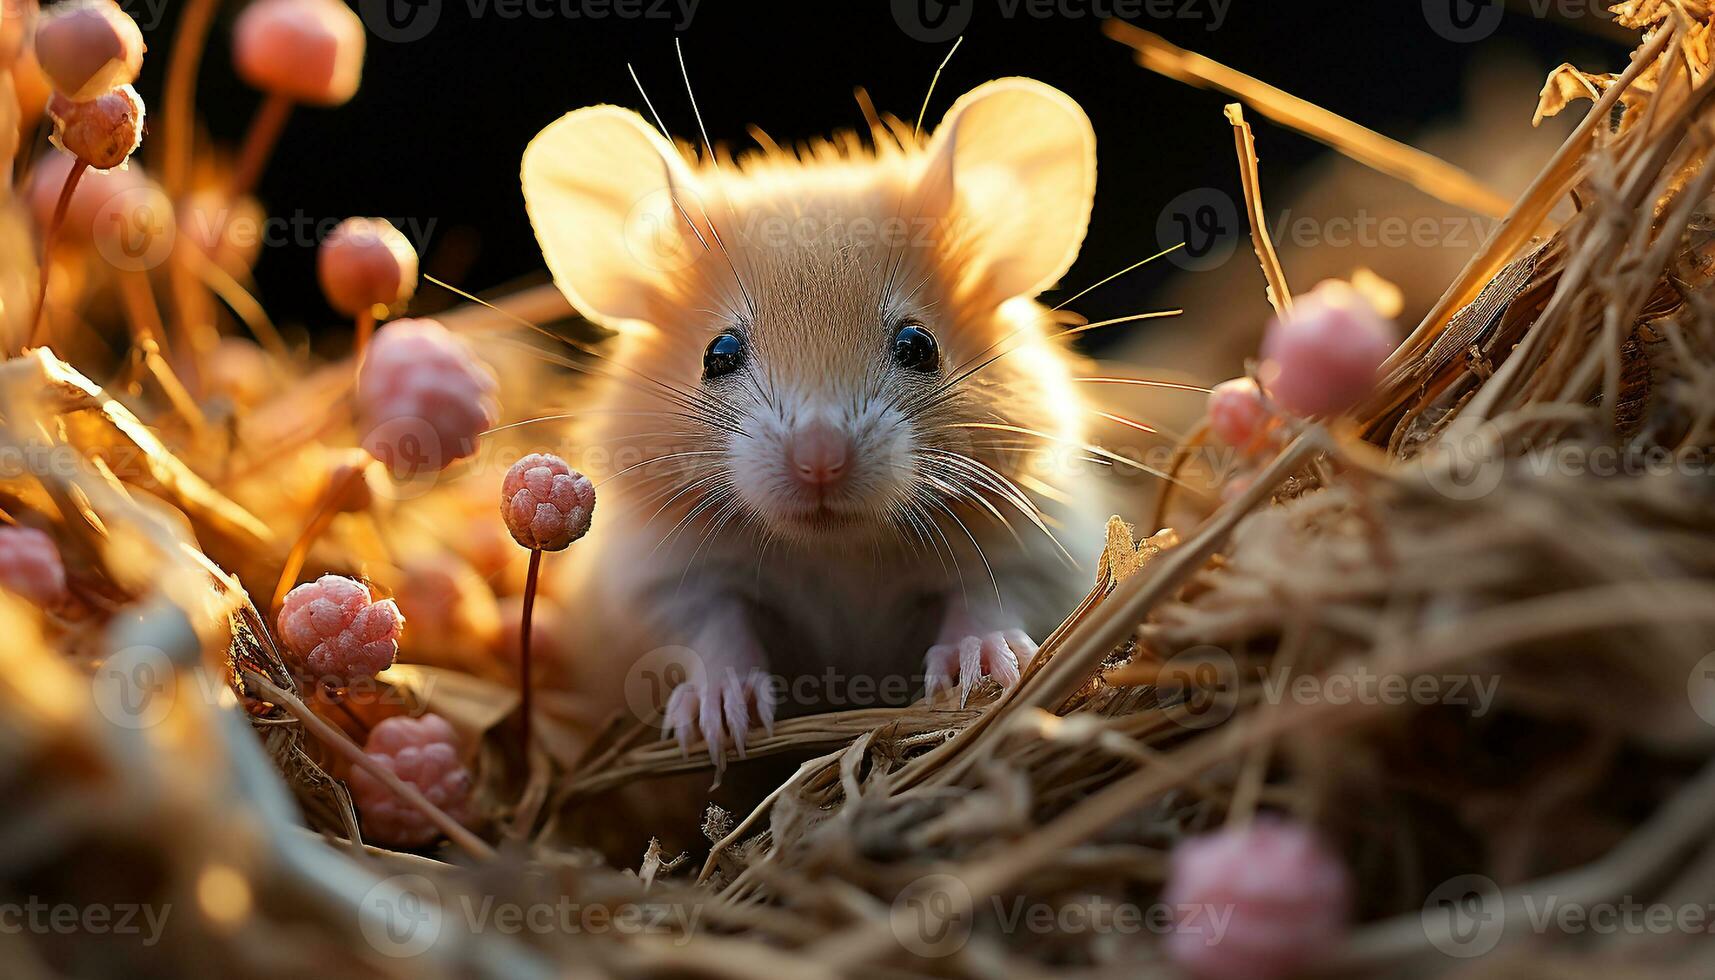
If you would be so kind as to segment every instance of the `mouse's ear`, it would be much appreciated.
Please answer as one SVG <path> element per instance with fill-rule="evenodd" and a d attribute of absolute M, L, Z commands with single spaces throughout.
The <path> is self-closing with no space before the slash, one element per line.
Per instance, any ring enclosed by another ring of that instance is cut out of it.
<path fill-rule="evenodd" d="M 680 211 L 695 196 L 694 179 L 678 152 L 635 112 L 613 106 L 597 106 L 573 111 L 546 127 L 526 148 L 521 165 L 522 188 L 527 209 L 545 259 L 555 281 L 582 316 L 618 330 L 639 321 L 659 324 L 667 308 L 674 274 L 692 265 L 701 249 Z"/>
<path fill-rule="evenodd" d="M 1096 172 L 1095 137 L 1087 116 L 1072 98 L 1052 87 L 1028 78 L 1005 78 L 986 83 L 958 99 L 934 134 L 920 192 L 930 213 L 954 214 L 976 257 L 985 262 L 990 285 L 1002 296 L 1036 295 L 1054 284 L 1073 263 L 1087 228 L 1093 202 Z"/>

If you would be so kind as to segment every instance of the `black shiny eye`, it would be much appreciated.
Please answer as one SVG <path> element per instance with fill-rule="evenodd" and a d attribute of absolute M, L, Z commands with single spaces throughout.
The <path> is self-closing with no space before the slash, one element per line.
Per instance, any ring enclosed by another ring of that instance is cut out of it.
<path fill-rule="evenodd" d="M 739 369 L 744 363 L 746 355 L 745 344 L 740 337 L 732 333 L 723 333 L 716 337 L 707 347 L 704 357 L 704 378 L 710 379 L 729 374 Z"/>
<path fill-rule="evenodd" d="M 931 373 L 937 369 L 939 362 L 938 346 L 932 334 L 922 326 L 908 323 L 896 333 L 892 343 L 892 355 L 896 363 L 907 369 Z"/>

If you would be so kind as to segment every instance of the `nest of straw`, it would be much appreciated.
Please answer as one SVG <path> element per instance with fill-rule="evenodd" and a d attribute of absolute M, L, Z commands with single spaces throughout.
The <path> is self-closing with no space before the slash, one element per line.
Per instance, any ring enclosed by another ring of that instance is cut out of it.
<path fill-rule="evenodd" d="M 0 365 L 0 446 L 27 465 L 0 483 L 5 509 L 47 515 L 62 528 L 76 577 L 95 595 L 145 601 L 123 628 L 169 654 L 169 672 L 145 678 L 115 645 L 107 617 L 58 622 L 0 596 L 0 758 L 9 802 L 0 831 L 0 862 L 13 898 L 173 910 L 158 939 L 0 931 L 8 975 L 488 976 L 923 973 L 998 977 L 1060 967 L 1169 969 L 1151 931 L 1022 930 L 1003 921 L 1018 902 L 1052 910 L 1156 901 L 1175 841 L 1270 809 L 1316 825 L 1344 856 L 1358 888 L 1352 934 L 1318 969 L 1390 973 L 1709 975 L 1713 949 L 1694 932 L 1566 930 L 1532 925 L 1532 901 L 1715 906 L 1715 734 L 1705 664 L 1715 645 L 1715 487 L 1701 467 L 1715 450 L 1715 171 L 1709 11 L 1697 2 L 1630 2 L 1618 12 L 1642 44 L 1619 74 L 1556 73 L 1543 93 L 1545 113 L 1585 95 L 1595 106 L 1393 358 L 1374 398 L 1348 419 L 1303 423 L 1244 491 L 1212 511 L 1166 498 L 1169 529 L 1143 537 L 1114 521 L 1097 581 L 1013 689 L 962 711 L 935 704 L 792 719 L 751 747 L 752 765 L 781 764 L 787 775 L 741 810 L 706 809 L 697 849 L 650 848 L 628 867 L 607 862 L 577 833 L 603 791 L 709 768 L 638 726 L 616 725 L 583 752 L 558 751 L 552 696 L 545 696 L 547 757 L 525 763 L 488 738 L 477 761 L 488 820 L 427 855 L 366 846 L 339 774 L 356 745 L 299 698 L 246 586 L 261 588 L 305 506 L 265 508 L 239 457 L 215 479 L 180 460 L 208 433 L 157 430 L 45 348 Z M 1236 91 L 1255 107 L 1454 201 L 1482 199 L 1456 176 L 1294 112 L 1247 79 L 1121 28 L 1147 67 Z M 388 671 L 394 712 L 430 705 L 471 732 L 503 732 L 514 707 L 503 677 L 454 657 Z M 1497 886 L 1504 924 L 1485 956 L 1447 955 L 1447 928 L 1423 912 L 1441 884 L 1468 874 Z M 336 367 L 275 400 L 242 430 L 251 443 L 324 453 L 296 420 L 323 417 L 349 371 Z M 164 706 L 155 724 L 121 726 L 102 707 L 130 682 L 149 685 Z M 330 568 L 367 567 L 365 527 L 335 534 L 314 559 Z M 562 909 L 553 927 L 510 929 L 472 909 Z M 503 332 L 491 312 L 470 308 L 447 319 L 468 331 Z M 1257 236 L 1277 301 L 1286 290 L 1264 235 Z M 430 501 L 437 523 L 462 515 L 458 499 Z M 540 291 L 500 304 L 534 318 Z M 909 940 L 942 935 L 955 926 L 959 942 L 934 949 Z M 1283 696 L 1283 677 L 1317 696 Z"/>

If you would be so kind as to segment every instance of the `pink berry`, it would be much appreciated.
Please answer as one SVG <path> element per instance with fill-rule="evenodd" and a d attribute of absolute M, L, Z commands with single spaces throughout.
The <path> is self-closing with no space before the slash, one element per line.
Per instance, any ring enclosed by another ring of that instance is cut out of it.
<path fill-rule="evenodd" d="M 416 718 L 395 715 L 376 724 L 367 738 L 364 751 L 373 760 L 422 793 L 425 798 L 459 822 L 468 824 L 471 814 L 472 775 L 460 759 L 458 735 L 447 721 L 432 713 Z M 366 836 L 377 843 L 416 848 L 434 841 L 442 835 L 427 816 L 365 769 L 353 767 L 347 780 Z"/>
<path fill-rule="evenodd" d="M 142 141 L 145 109 L 142 99 L 130 85 L 125 84 L 85 101 L 73 101 L 57 93 L 50 99 L 47 110 L 55 125 L 53 137 L 54 144 L 98 170 L 109 170 L 123 166 Z"/>
<path fill-rule="evenodd" d="M 344 315 L 351 316 L 375 306 L 392 307 L 409 299 L 417 286 L 418 256 L 406 237 L 385 219 L 353 217 L 342 222 L 321 244 L 318 256 L 318 278 L 330 305 Z"/>
<path fill-rule="evenodd" d="M 325 106 L 341 105 L 351 99 L 359 86 L 365 51 L 364 26 L 355 12 L 337 0 L 257 0 L 244 9 L 234 25 L 234 62 L 240 76 L 249 84 L 265 92 L 285 96 L 296 102 Z"/>
<path fill-rule="evenodd" d="M 1350 900 L 1350 881 L 1342 862 L 1305 826 L 1265 817 L 1244 828 L 1224 830 L 1180 842 L 1171 853 L 1168 882 L 1161 899 L 1181 917 L 1181 925 L 1165 939 L 1166 953 L 1191 975 L 1209 980 L 1269 980 L 1294 974 L 1320 954 L 1333 947 L 1345 932 Z"/>
<path fill-rule="evenodd" d="M 373 676 L 393 664 L 405 619 L 392 599 L 374 602 L 366 586 L 350 578 L 326 574 L 315 582 L 299 585 L 287 594 L 278 619 L 278 633 L 288 653 L 312 679 L 336 688 L 348 687 L 352 681 Z"/>
<path fill-rule="evenodd" d="M 0 528 L 0 587 L 43 607 L 56 606 L 65 600 L 68 594 L 64 565 L 56 543 L 48 534 L 35 528 L 8 526 Z"/>
<path fill-rule="evenodd" d="M 1368 298 L 1344 282 L 1329 281 L 1297 300 L 1290 318 L 1271 320 L 1261 349 L 1266 361 L 1258 372 L 1271 397 L 1286 410 L 1304 416 L 1334 414 L 1352 408 L 1374 389 L 1380 367 L 1395 346 L 1396 328 L 1377 313 Z"/>
<path fill-rule="evenodd" d="M 491 371 L 476 358 L 468 343 L 432 319 L 397 320 L 378 331 L 362 363 L 357 382 L 357 399 L 364 446 L 397 477 L 408 478 L 435 472 L 475 452 L 479 436 L 494 426 L 499 410 L 494 396 L 499 387 Z"/>
<path fill-rule="evenodd" d="M 1223 444 L 1240 449 L 1252 449 L 1260 445 L 1271 421 L 1270 413 L 1254 380 L 1248 377 L 1239 377 L 1216 385 L 1209 394 L 1207 409 L 1210 430 Z"/>
<path fill-rule="evenodd" d="M 558 456 L 536 453 L 521 458 L 506 472 L 501 495 L 502 514 L 509 531 L 519 544 L 532 550 L 551 551 L 563 550 L 590 530 L 596 493 L 588 478 L 572 469 Z"/>
<path fill-rule="evenodd" d="M 112 0 L 70 0 L 51 6 L 37 28 L 34 45 L 38 60 L 57 92 L 72 100 L 86 101 L 135 81 L 140 70 L 145 47 L 138 25 Z"/>

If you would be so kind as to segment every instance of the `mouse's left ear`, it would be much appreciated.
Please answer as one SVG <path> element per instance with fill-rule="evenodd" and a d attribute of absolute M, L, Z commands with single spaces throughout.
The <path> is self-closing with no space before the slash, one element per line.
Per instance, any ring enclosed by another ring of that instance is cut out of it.
<path fill-rule="evenodd" d="M 1085 235 L 1093 203 L 1096 173 L 1095 136 L 1087 116 L 1074 100 L 1059 90 L 1035 80 L 1015 77 L 988 82 L 959 98 L 933 135 L 920 189 L 928 213 L 953 214 L 974 255 L 985 263 L 990 287 L 1003 297 L 1033 296 L 1052 286 L 1070 268 Z"/>

